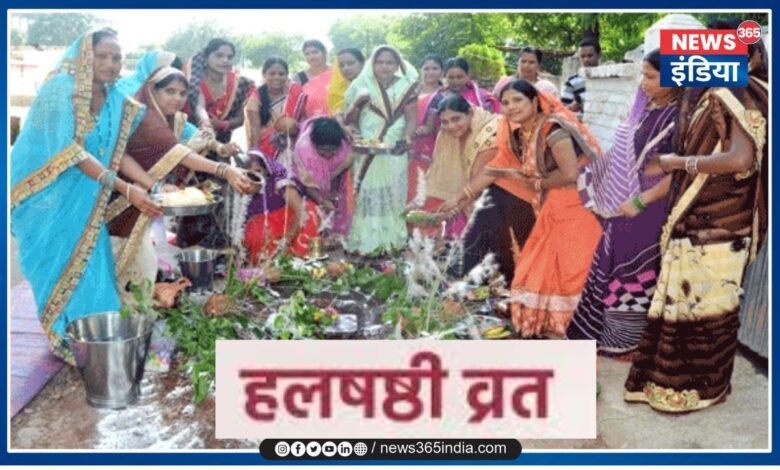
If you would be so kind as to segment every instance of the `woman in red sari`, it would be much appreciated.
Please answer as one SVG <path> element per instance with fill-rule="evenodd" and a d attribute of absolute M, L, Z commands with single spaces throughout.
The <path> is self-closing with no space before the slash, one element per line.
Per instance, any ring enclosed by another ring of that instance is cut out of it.
<path fill-rule="evenodd" d="M 444 65 L 442 60 L 438 55 L 430 54 L 423 59 L 421 70 L 422 77 L 420 94 L 418 98 L 418 127 L 424 126 L 428 118 L 431 102 L 436 93 L 442 86 L 441 82 Z M 408 188 L 407 203 L 415 199 L 418 182 L 419 171 L 427 172 L 431 164 L 437 132 L 419 136 L 414 140 L 410 158 L 408 174 Z"/>
<path fill-rule="evenodd" d="M 239 75 L 232 67 L 236 51 L 232 43 L 224 39 L 217 38 L 211 40 L 203 51 L 197 53 L 190 59 L 185 70 L 190 84 L 186 112 L 189 116 L 190 120 L 201 128 L 209 128 L 214 130 L 218 141 L 225 143 L 230 141 L 233 130 L 245 124 L 243 111 L 246 100 L 254 87 L 252 81 Z"/>
<path fill-rule="evenodd" d="M 332 70 L 327 64 L 327 51 L 323 43 L 317 40 L 309 40 L 303 43 L 302 51 L 309 66 L 307 70 L 296 73 L 293 80 L 301 86 L 308 97 L 306 102 L 305 109 L 306 115 L 309 117 L 328 114 L 328 88 L 330 84 L 332 76 Z"/>
<path fill-rule="evenodd" d="M 299 130 L 299 124 L 304 118 L 304 107 L 307 100 L 307 96 L 299 84 L 290 82 L 288 64 L 282 58 L 273 57 L 266 60 L 262 70 L 265 83 L 251 93 L 245 108 L 245 113 L 247 124 L 247 147 L 251 149 L 258 149 L 266 155 L 276 159 L 283 151 L 291 151 L 294 143 L 294 139 Z M 287 158 L 282 158 L 283 162 L 290 160 Z"/>

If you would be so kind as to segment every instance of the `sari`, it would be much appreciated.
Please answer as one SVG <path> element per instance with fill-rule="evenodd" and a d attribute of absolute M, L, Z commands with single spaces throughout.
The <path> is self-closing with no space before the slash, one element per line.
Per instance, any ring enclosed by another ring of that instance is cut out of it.
<path fill-rule="evenodd" d="M 244 238 L 244 245 L 249 252 L 251 262 L 256 265 L 263 259 L 273 256 L 277 251 L 280 243 L 293 220 L 297 219 L 302 222 L 297 235 L 288 248 L 286 253 L 301 257 L 306 256 L 309 250 L 310 241 L 318 235 L 320 220 L 314 202 L 310 200 L 304 200 L 304 214 L 298 214 L 288 207 L 285 198 L 286 189 L 293 186 L 302 196 L 304 187 L 298 178 L 291 177 L 288 171 L 280 162 L 255 154 L 266 170 L 265 184 L 262 190 L 253 196 L 247 209 L 247 220 Z"/>
<path fill-rule="evenodd" d="M 351 165 L 350 152 L 350 146 L 347 141 L 343 141 L 336 154 L 330 159 L 321 158 L 311 138 L 314 118 L 307 121 L 302 125 L 301 134 L 296 143 L 293 158 L 292 175 L 300 181 L 304 186 L 318 190 L 324 199 L 328 199 L 335 191 L 337 195 L 332 223 L 333 232 L 345 236 L 349 233 L 352 211 L 354 207 L 354 201 L 352 197 L 352 177 L 348 168 L 334 179 L 332 175 Z"/>
<path fill-rule="evenodd" d="M 428 199 L 425 210 L 434 210 L 444 202 L 457 197 L 470 180 L 472 166 L 478 154 L 484 151 L 496 148 L 495 136 L 497 128 L 498 116 L 475 106 L 469 132 L 465 142 L 444 132 L 439 132 L 433 154 L 433 162 L 426 176 L 426 195 Z M 450 239 L 459 238 L 466 227 L 466 214 L 460 214 L 445 223 L 444 237 Z"/>
<path fill-rule="evenodd" d="M 301 86 L 292 81 L 288 86 L 287 94 L 275 100 L 268 104 L 270 112 L 269 118 L 263 122 L 261 111 L 263 104 L 263 96 L 268 97 L 267 86 L 263 85 L 252 91 L 246 103 L 245 110 L 246 116 L 252 114 L 259 117 L 260 123 L 260 135 L 255 135 L 248 127 L 247 138 L 247 145 L 249 149 L 256 148 L 268 156 L 276 158 L 284 151 L 292 148 L 294 144 L 293 137 L 276 130 L 275 125 L 281 118 L 291 118 L 300 123 L 303 117 L 305 104 L 308 99 Z"/>
<path fill-rule="evenodd" d="M 404 153 L 399 155 L 358 155 L 353 166 L 355 202 L 355 210 L 346 248 L 351 251 L 366 254 L 401 248 L 406 243 L 407 229 L 403 214 L 407 198 L 408 155 Z M 383 89 L 374 77 L 373 65 L 377 52 L 389 46 L 378 46 L 372 54 L 371 59 L 348 89 L 345 98 L 345 105 L 349 110 L 361 95 L 369 95 L 369 101 L 359 113 L 358 125 L 362 139 L 370 141 L 374 140 L 392 145 L 405 138 L 406 122 L 404 115 L 404 107 L 417 101 L 417 71 L 404 60 L 396 74 L 396 79 L 388 89 Z"/>
<path fill-rule="evenodd" d="M 161 67 L 166 67 L 171 65 L 177 56 L 174 53 L 165 51 L 151 51 L 144 54 L 137 62 L 133 73 L 118 80 L 115 86 L 118 90 L 127 96 L 134 96 L 141 88 L 154 71 Z"/>
<path fill-rule="evenodd" d="M 647 174 L 648 165 L 658 163 L 658 154 L 671 153 L 674 124 L 677 113 L 676 103 L 651 109 L 646 95 L 640 88 L 629 118 L 616 129 L 615 142 L 609 151 L 592 165 L 597 180 L 595 197 L 605 219 L 602 238 L 597 249 L 580 302 L 567 332 L 568 339 L 596 339 L 599 350 L 614 354 L 623 354 L 635 349 L 645 328 L 647 313 L 656 285 L 660 263 L 660 252 L 658 243 L 666 216 L 666 197 L 654 202 L 634 217 L 613 216 L 620 204 L 655 186 L 664 178 L 664 174 Z"/>
<path fill-rule="evenodd" d="M 179 142 L 186 141 L 195 136 L 196 128 L 191 123 L 187 123 L 186 115 L 180 112 L 170 117 L 164 116 L 152 93 L 154 85 L 172 75 L 183 73 L 171 67 L 159 68 L 144 84 L 136 96 L 139 102 L 145 105 L 148 110 L 140 124 L 127 143 L 126 151 L 154 180 L 164 180 L 192 150 Z M 150 230 L 153 220 L 128 203 L 124 198 L 114 198 L 107 210 L 108 229 L 112 239 L 116 264 L 116 274 L 120 296 L 132 301 L 132 296 L 126 289 L 128 281 L 144 289 L 146 279 L 154 283 L 157 270 L 157 258 L 151 241 Z"/>
<path fill-rule="evenodd" d="M 327 91 L 327 105 L 328 113 L 331 117 L 342 112 L 344 107 L 344 98 L 350 83 L 342 74 L 338 62 L 337 58 L 332 67 L 332 76 Z"/>
<path fill-rule="evenodd" d="M 194 111 L 197 107 L 199 95 L 203 94 L 206 111 L 210 117 L 222 120 L 228 120 L 236 118 L 244 112 L 244 106 L 254 87 L 252 81 L 232 69 L 228 74 L 225 94 L 219 97 L 213 95 L 205 79 L 207 72 L 207 58 L 202 51 L 195 54 L 188 62 L 185 67 L 185 73 L 189 81 L 188 100 L 184 112 L 189 115 L 190 122 L 195 122 L 196 117 Z M 219 142 L 224 143 L 231 142 L 232 130 L 217 132 L 216 137 Z"/>
<path fill-rule="evenodd" d="M 108 87 L 106 100 L 96 118 L 90 114 L 93 79 L 92 33 L 82 36 L 70 47 L 57 67 L 45 81 L 33 103 L 24 126 L 11 152 L 11 232 L 18 242 L 21 271 L 32 286 L 40 320 L 55 354 L 74 365 L 74 359 L 64 336 L 66 327 L 70 322 L 94 313 L 119 310 L 120 302 L 115 285 L 114 268 L 109 238 L 103 219 L 111 190 L 102 186 L 77 168 L 77 164 L 92 156 L 107 168 L 117 170 L 128 138 L 137 124 L 137 118 L 143 115 L 143 106 Z"/>
<path fill-rule="evenodd" d="M 593 213 L 585 208 L 576 185 L 534 192 L 532 204 L 537 214 L 535 224 L 519 256 L 512 284 L 511 310 L 513 325 L 522 337 L 564 337 L 571 318 L 577 305 L 589 271 L 594 253 L 602 233 L 601 225 Z M 586 127 L 554 97 L 540 92 L 538 96 L 544 116 L 527 141 L 519 135 L 519 125 L 505 121 L 504 131 L 516 153 L 523 155 L 522 172 L 527 178 L 543 178 L 558 169 L 550 150 L 554 144 L 563 139 L 571 139 L 580 165 L 599 158 L 599 146 Z"/>
<path fill-rule="evenodd" d="M 765 237 L 767 224 L 766 181 L 762 176 L 768 156 L 768 83 L 751 74 L 746 88 L 712 88 L 704 90 L 687 89 L 683 98 L 678 128 L 681 136 L 675 150 L 678 155 L 689 156 L 710 155 L 730 146 L 732 124 L 738 125 L 752 141 L 755 150 L 752 168 L 742 173 L 691 175 L 684 171 L 674 171 L 669 199 L 671 211 L 662 231 L 660 246 L 662 261 L 657 287 L 648 313 L 648 323 L 641 340 L 625 385 L 624 401 L 645 403 L 657 410 L 671 413 L 688 412 L 706 408 L 722 401 L 729 392 L 738 338 L 741 287 L 746 266 L 753 260 Z"/>
<path fill-rule="evenodd" d="M 327 70 L 312 78 L 308 78 L 305 72 L 299 72 L 296 77 L 303 89 L 307 97 L 305 105 L 305 116 L 310 117 L 321 115 L 327 115 L 329 111 L 329 87 L 333 74 L 333 67 L 327 68 Z"/>
<path fill-rule="evenodd" d="M 444 87 L 427 96 L 418 99 L 418 125 L 423 125 L 431 117 L 434 121 L 434 131 L 432 135 L 422 137 L 415 140 L 409 172 L 409 193 L 408 200 L 411 201 L 416 195 L 417 178 L 418 168 L 427 171 L 432 161 L 433 150 L 440 127 L 440 121 L 437 110 L 440 103 L 445 97 L 452 93 L 448 88 Z M 499 113 L 501 108 L 500 104 L 497 99 L 486 90 L 480 88 L 474 81 L 468 81 L 464 89 L 459 94 L 476 108 L 483 109 L 493 113 Z"/>

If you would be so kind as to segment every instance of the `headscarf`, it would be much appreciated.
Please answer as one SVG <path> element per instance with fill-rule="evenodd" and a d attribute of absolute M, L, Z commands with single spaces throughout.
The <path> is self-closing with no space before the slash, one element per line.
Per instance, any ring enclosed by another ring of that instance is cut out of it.
<path fill-rule="evenodd" d="M 155 70 L 161 67 L 171 66 L 176 57 L 175 53 L 164 51 L 151 51 L 144 54 L 138 61 L 133 73 L 120 79 L 116 84 L 116 88 L 121 92 L 128 96 L 134 96 L 141 88 L 144 83 L 151 75 Z"/>
<path fill-rule="evenodd" d="M 116 289 L 110 241 L 103 224 L 103 216 L 111 191 L 73 167 L 91 155 L 106 167 L 116 169 L 123 153 L 127 137 L 132 133 L 143 110 L 139 104 L 125 99 L 123 95 L 107 84 L 106 99 L 98 116 L 94 119 L 90 112 L 93 82 L 93 33 L 88 33 L 76 40 L 44 83 L 32 105 L 24 126 L 11 152 L 11 175 L 12 195 L 11 230 L 19 246 L 19 256 L 22 272 L 32 286 L 42 325 L 56 354 L 72 362 L 72 355 L 64 339 L 65 328 L 69 322 L 92 313 L 118 310 L 120 303 Z"/>
<path fill-rule="evenodd" d="M 481 152 L 496 147 L 495 137 L 499 116 L 473 105 L 473 115 L 471 119 L 470 130 L 465 142 L 462 147 L 459 138 L 454 137 L 444 131 L 440 131 L 436 140 L 433 156 L 433 162 L 426 178 L 426 196 L 447 200 L 457 195 L 469 182 L 470 170 L 477 155 Z"/>
<path fill-rule="evenodd" d="M 357 98 L 362 94 L 368 93 L 370 99 L 369 106 L 373 106 L 380 110 L 385 110 L 385 105 L 383 101 L 381 89 L 379 84 L 375 77 L 373 68 L 376 57 L 382 51 L 389 50 L 393 52 L 397 58 L 401 61 L 395 75 L 401 81 L 393 86 L 401 86 L 407 90 L 417 85 L 418 74 L 415 68 L 407 61 L 402 56 L 398 50 L 391 46 L 387 45 L 382 45 L 375 48 L 370 57 L 367 61 L 361 72 L 350 85 L 347 89 L 345 96 L 345 107 L 349 108 L 353 105 Z"/>

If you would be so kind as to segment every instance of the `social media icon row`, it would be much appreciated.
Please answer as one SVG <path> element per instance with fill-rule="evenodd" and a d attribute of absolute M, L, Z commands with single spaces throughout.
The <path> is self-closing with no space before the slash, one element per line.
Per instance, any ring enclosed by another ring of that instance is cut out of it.
<path fill-rule="evenodd" d="M 275 446 L 275 452 L 278 457 L 286 457 L 290 455 L 296 457 L 301 457 L 305 455 L 309 457 L 317 457 L 321 455 L 325 457 L 333 457 L 337 454 L 342 457 L 348 457 L 354 452 L 358 456 L 364 456 L 368 452 L 368 448 L 366 444 L 362 442 L 355 444 L 354 449 L 350 442 L 342 441 L 338 445 L 332 441 L 328 441 L 322 444 L 316 441 L 311 441 L 307 444 L 297 441 L 290 444 L 284 441 L 279 441 Z"/>

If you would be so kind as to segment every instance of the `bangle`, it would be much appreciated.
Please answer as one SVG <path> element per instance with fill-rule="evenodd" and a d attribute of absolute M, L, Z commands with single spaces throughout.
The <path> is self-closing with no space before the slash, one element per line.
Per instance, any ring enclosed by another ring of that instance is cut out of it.
<path fill-rule="evenodd" d="M 640 212 L 645 210 L 647 207 L 641 200 L 640 196 L 638 195 L 632 199 L 633 206 L 634 205 Z"/>
<path fill-rule="evenodd" d="M 108 170 L 99 177 L 99 182 L 105 187 L 114 190 L 117 177 L 117 173 L 112 170 Z"/>
<path fill-rule="evenodd" d="M 469 200 L 474 199 L 474 194 L 469 185 L 467 184 L 464 189 L 464 191 L 466 195 Z"/>
<path fill-rule="evenodd" d="M 694 175 L 698 174 L 699 170 L 698 169 L 698 159 L 694 157 L 687 157 L 685 163 L 685 171 L 689 174 Z"/>
<path fill-rule="evenodd" d="M 106 176 L 110 171 L 109 169 L 104 169 L 97 178 L 97 182 L 102 185 L 106 185 L 104 183 L 104 179 Z"/>
<path fill-rule="evenodd" d="M 130 196 L 130 195 L 132 184 L 128 182 L 126 182 L 127 188 L 126 193 L 126 197 L 128 201 L 131 201 Z"/>
<path fill-rule="evenodd" d="M 539 192 L 541 192 L 543 188 L 542 187 L 542 179 L 540 178 L 536 179 L 535 178 L 534 186 L 535 190 Z"/>

